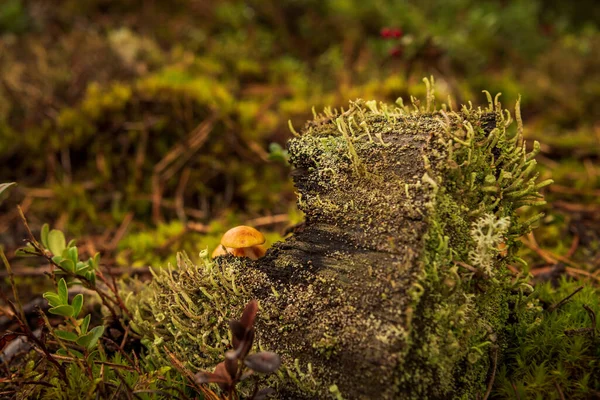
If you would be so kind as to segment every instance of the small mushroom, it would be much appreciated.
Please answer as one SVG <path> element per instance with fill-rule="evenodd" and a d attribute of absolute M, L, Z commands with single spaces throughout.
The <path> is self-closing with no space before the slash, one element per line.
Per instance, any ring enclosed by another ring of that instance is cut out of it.
<path fill-rule="evenodd" d="M 265 242 L 265 237 L 257 230 L 251 227 L 242 225 L 231 229 L 226 232 L 221 239 L 221 244 L 213 251 L 212 256 L 214 258 L 222 255 L 231 254 L 237 257 L 246 257 L 255 260 L 261 257 L 266 253 L 266 249 L 263 245 Z"/>

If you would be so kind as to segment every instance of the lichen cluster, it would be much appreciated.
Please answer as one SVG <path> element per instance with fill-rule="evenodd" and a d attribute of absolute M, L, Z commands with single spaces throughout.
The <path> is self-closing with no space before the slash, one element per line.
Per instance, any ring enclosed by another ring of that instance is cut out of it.
<path fill-rule="evenodd" d="M 188 367 L 195 370 L 205 369 L 218 363 L 231 339 L 227 323 L 236 316 L 249 295 L 243 288 L 236 285 L 236 273 L 231 264 L 240 263 L 238 259 L 232 258 L 229 266 L 211 262 L 207 251 L 200 254 L 201 264 L 194 265 L 185 254 L 178 254 L 176 269 L 171 266 L 153 270 L 154 279 L 149 286 L 138 286 L 136 290 L 131 290 L 126 300 L 131 309 L 135 310 L 133 328 L 147 338 L 143 341 L 151 351 L 150 356 L 157 364 L 169 363 L 164 350 L 164 346 Z"/>
<path fill-rule="evenodd" d="M 264 258 L 254 262 L 229 257 L 197 266 L 182 262 L 179 271 L 190 276 L 182 282 L 176 271 L 160 273 L 140 300 L 140 308 L 153 310 L 137 317 L 147 333 L 199 369 L 211 366 L 213 350 L 222 350 L 227 342 L 225 321 L 250 297 L 257 298 L 261 306 L 257 328 L 260 345 L 279 353 L 286 366 L 280 376 L 279 391 L 281 398 L 307 398 L 330 395 L 352 398 L 472 398 L 485 393 L 490 374 L 506 346 L 506 328 L 515 300 L 532 289 L 507 269 L 507 265 L 521 261 L 515 256 L 517 237 L 529 230 L 539 215 L 523 223 L 514 212 L 519 206 L 541 204 L 540 188 L 551 182 L 536 183 L 535 158 L 539 143 L 528 153 L 523 139 L 518 104 L 516 110 L 517 129 L 510 129 L 511 113 L 502 109 L 497 96 L 486 109 L 467 106 L 455 111 L 450 103 L 437 108 L 433 91 L 426 79 L 428 91 L 424 104 L 413 98 L 410 106 L 356 101 L 346 110 L 325 110 L 288 144 L 299 205 L 307 217 L 304 229 L 286 241 L 275 245 Z M 220 270 L 236 277 L 238 293 L 213 277 Z"/>

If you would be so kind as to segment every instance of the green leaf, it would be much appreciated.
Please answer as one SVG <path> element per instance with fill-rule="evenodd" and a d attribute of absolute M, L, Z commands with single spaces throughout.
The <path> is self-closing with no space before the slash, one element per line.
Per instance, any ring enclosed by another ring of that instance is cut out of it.
<path fill-rule="evenodd" d="M 73 239 L 69 241 L 66 247 L 69 248 L 76 247 L 76 241 L 77 240 Z"/>
<path fill-rule="evenodd" d="M 94 258 L 90 258 L 89 262 L 92 267 L 94 270 L 98 269 L 100 260 L 100 253 L 96 253 L 93 257 Z"/>
<path fill-rule="evenodd" d="M 44 292 L 43 296 L 48 302 L 51 307 L 56 307 L 63 304 L 58 294 L 51 292 Z"/>
<path fill-rule="evenodd" d="M 104 326 L 98 326 L 96 327 L 89 331 L 91 332 L 79 337 L 76 343 L 87 348 L 88 350 L 93 348 L 96 344 L 104 332 Z"/>
<path fill-rule="evenodd" d="M 91 314 L 88 314 L 83 320 L 81 326 L 81 330 L 83 334 L 86 334 L 88 330 L 89 325 L 91 318 Z"/>
<path fill-rule="evenodd" d="M 53 230 L 48 233 L 48 248 L 52 253 L 54 255 L 61 255 L 66 247 L 66 240 L 63 233 L 58 230 Z"/>
<path fill-rule="evenodd" d="M 9 188 L 14 185 L 16 185 L 16 183 L 15 182 L 12 182 L 8 183 L 4 183 L 0 184 L 0 196 L 4 192 Z M 1 204 L 1 200 L 0 202 Z"/>
<path fill-rule="evenodd" d="M 58 289 L 57 291 L 61 301 L 61 304 L 68 304 L 68 290 L 66 282 L 64 278 L 61 278 L 58 283 Z"/>
<path fill-rule="evenodd" d="M 83 263 L 81 262 L 77 264 L 76 272 L 78 275 L 85 276 L 85 273 L 91 271 L 92 267 L 89 263 Z"/>
<path fill-rule="evenodd" d="M 69 354 L 66 350 L 61 348 L 56 351 L 56 354 L 61 356 L 68 357 L 69 355 Z"/>
<path fill-rule="evenodd" d="M 44 247 L 48 248 L 48 240 L 49 226 L 47 223 L 43 225 L 41 229 L 40 236 L 41 241 L 44 246 Z"/>
<path fill-rule="evenodd" d="M 81 294 L 77 294 L 74 298 L 72 302 L 72 306 L 74 310 L 73 315 L 74 318 L 77 318 L 82 308 L 83 304 L 83 295 Z"/>
<path fill-rule="evenodd" d="M 72 306 L 68 305 L 62 305 L 48 309 L 49 313 L 55 314 L 56 315 L 60 315 L 66 317 L 71 317 L 73 314 L 74 310 Z"/>
<path fill-rule="evenodd" d="M 68 331 L 62 330 L 54 330 L 54 334 L 61 339 L 74 342 L 78 339 L 78 335 L 76 333 Z"/>
<path fill-rule="evenodd" d="M 34 257 L 37 255 L 31 254 L 31 250 L 28 245 L 27 247 L 20 248 L 15 251 L 15 256 L 24 257 Z"/>
<path fill-rule="evenodd" d="M 67 357 L 75 357 L 81 359 L 83 358 L 83 354 L 80 352 L 73 349 L 68 349 L 68 351 L 64 349 L 59 349 L 55 354 Z"/>
<path fill-rule="evenodd" d="M 84 273 L 84 275 L 94 286 L 96 282 L 96 280 L 95 271 L 88 271 Z"/>
<path fill-rule="evenodd" d="M 71 247 L 68 247 L 66 251 L 67 251 L 68 257 L 73 263 L 75 266 L 78 262 L 78 251 L 77 247 L 73 247 L 75 246 Z"/>
<path fill-rule="evenodd" d="M 87 357 L 87 361 L 90 365 L 99 355 L 100 357 L 100 353 L 97 348 L 96 350 L 89 352 L 88 356 Z"/>
<path fill-rule="evenodd" d="M 60 266 L 65 270 L 69 272 L 75 272 L 75 267 L 73 262 L 69 259 L 64 259 L 60 262 Z"/>

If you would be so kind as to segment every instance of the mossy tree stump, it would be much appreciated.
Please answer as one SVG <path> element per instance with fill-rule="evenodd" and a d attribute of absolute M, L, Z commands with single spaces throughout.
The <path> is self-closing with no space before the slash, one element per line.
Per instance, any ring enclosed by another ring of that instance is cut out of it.
<path fill-rule="evenodd" d="M 473 398 L 484 394 L 503 345 L 503 335 L 511 313 L 511 305 L 529 288 L 511 274 L 506 265 L 520 261 L 515 255 L 516 238 L 528 230 L 535 219 L 521 223 L 514 210 L 523 205 L 541 204 L 538 189 L 550 182 L 536 183 L 534 152 L 526 153 L 517 103 L 517 129 L 508 129 L 512 116 L 489 96 L 490 104 L 488 109 L 465 107 L 456 112 L 446 105 L 437 111 L 431 90 L 424 106 L 415 101 L 411 107 L 356 101 L 345 111 L 329 111 L 307 124 L 302 134 L 290 141 L 289 150 L 299 207 L 306 215 L 305 225 L 290 238 L 271 247 L 266 256 L 254 262 L 226 256 L 198 267 L 183 261 L 180 266 L 202 290 L 186 284 L 187 295 L 196 305 L 189 311 L 204 315 L 218 308 L 220 319 L 183 328 L 217 333 L 212 343 L 217 347 L 227 333 L 226 318 L 237 314 L 247 299 L 258 298 L 261 309 L 256 327 L 260 346 L 279 353 L 285 361 L 278 385 L 279 398 L 325 398 L 330 395 L 349 399 L 434 398 Z M 159 329 L 168 345 L 184 359 L 188 353 L 206 352 L 206 337 L 199 343 L 174 333 L 172 329 Z M 166 325 L 146 320 L 161 310 L 160 301 L 143 303 L 138 321 L 149 331 Z M 151 290 L 174 293 L 160 280 L 170 274 L 160 272 Z M 182 321 L 186 317 L 170 306 L 168 313 Z M 225 283 L 214 284 L 216 276 L 226 276 Z M 210 358 L 202 360 L 210 369 Z"/>

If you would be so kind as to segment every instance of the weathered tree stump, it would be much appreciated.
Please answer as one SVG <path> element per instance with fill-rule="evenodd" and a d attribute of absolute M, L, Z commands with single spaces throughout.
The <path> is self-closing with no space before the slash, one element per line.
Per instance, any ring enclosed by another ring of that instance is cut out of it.
<path fill-rule="evenodd" d="M 285 365 L 276 385 L 280 399 L 342 397 L 346 399 L 445 398 L 473 398 L 483 396 L 503 345 L 503 337 L 516 293 L 527 289 L 514 282 L 507 265 L 515 262 L 515 239 L 530 228 L 532 221 L 520 222 L 514 212 L 520 205 L 540 203 L 537 190 L 548 182 L 535 185 L 533 153 L 526 154 L 517 104 L 517 129 L 507 130 L 511 117 L 492 99 L 488 109 L 436 110 L 431 92 L 425 105 L 408 108 L 358 101 L 346 111 L 319 116 L 288 144 L 300 209 L 306 214 L 305 225 L 285 241 L 274 245 L 264 257 L 254 262 L 227 256 L 197 267 L 182 258 L 179 271 L 160 272 L 141 303 L 138 321 L 141 331 L 162 337 L 169 348 L 195 368 L 215 366 L 227 330 L 226 321 L 250 298 L 258 299 L 261 309 L 256 326 L 260 345 L 281 355 Z M 190 300 L 184 312 L 170 305 L 183 292 Z M 188 312 L 197 316 L 192 324 L 185 321 Z M 208 352 L 208 342 L 219 351 Z"/>

